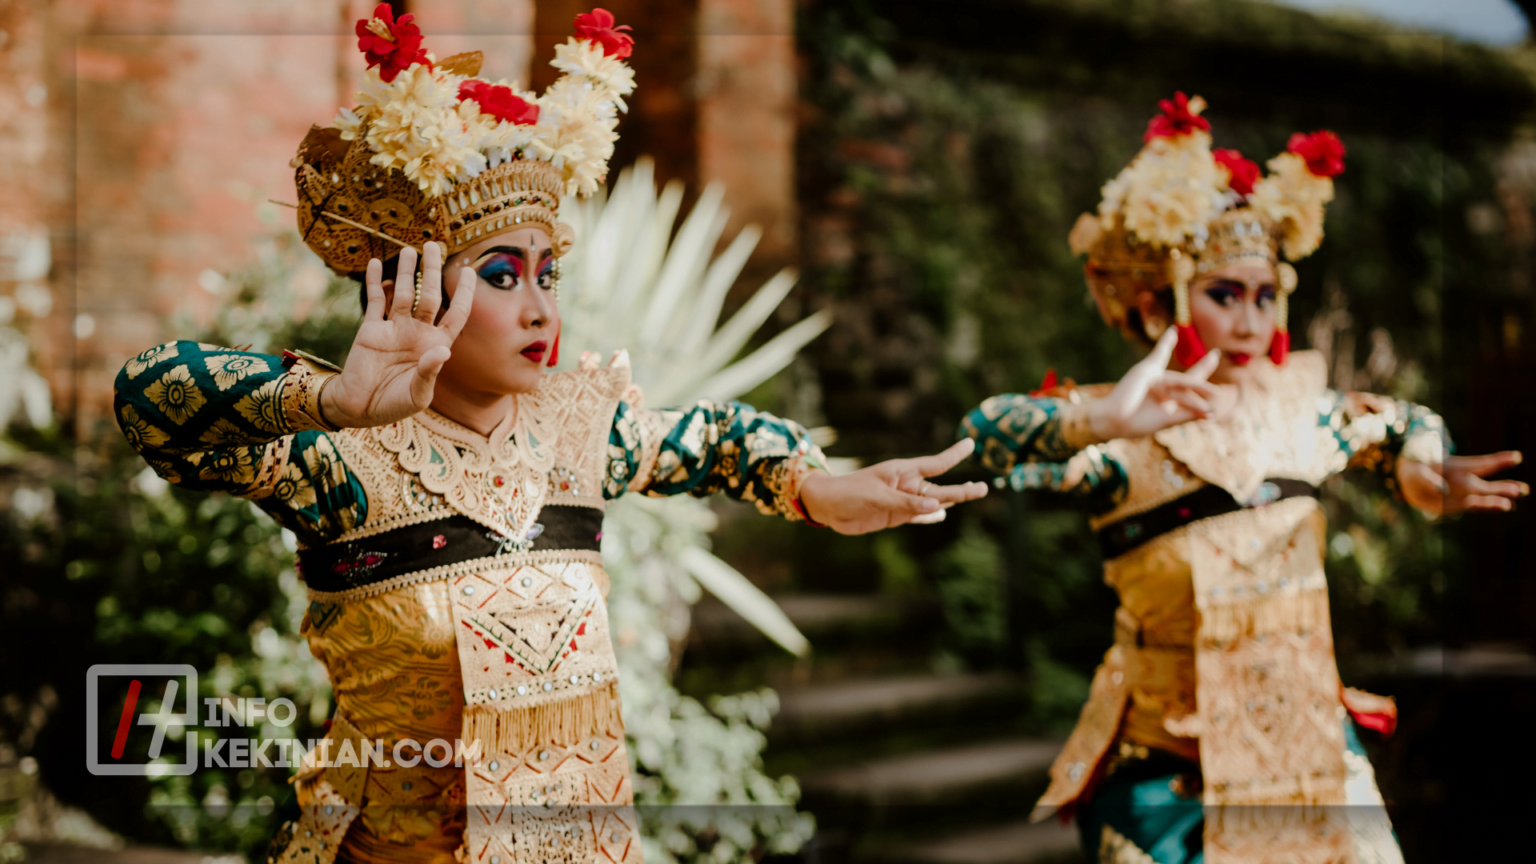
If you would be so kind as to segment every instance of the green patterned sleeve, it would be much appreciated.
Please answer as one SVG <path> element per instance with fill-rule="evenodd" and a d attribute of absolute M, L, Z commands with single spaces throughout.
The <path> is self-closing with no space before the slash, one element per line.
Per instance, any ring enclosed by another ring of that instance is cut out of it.
<path fill-rule="evenodd" d="M 1398 459 L 1405 459 L 1438 465 L 1454 448 L 1442 418 L 1428 408 L 1405 401 L 1368 393 L 1327 390 L 1319 403 L 1319 426 L 1332 432 L 1331 440 L 1338 449 L 1340 466 L 1365 468 L 1381 475 L 1394 487 Z"/>
<path fill-rule="evenodd" d="M 1086 417 L 1080 405 L 1061 399 L 1013 394 L 1003 394 L 989 398 L 965 416 L 958 434 L 976 441 L 975 459 L 984 467 L 1000 475 L 996 483 L 999 488 L 1044 489 L 1065 493 L 1094 513 L 1107 512 L 1123 500 L 1128 490 L 1128 478 L 1123 466 L 1101 448 L 1085 441 Z"/>
<path fill-rule="evenodd" d="M 276 356 L 232 350 L 190 341 L 178 341 L 147 350 L 129 361 L 116 377 L 114 411 L 125 437 L 159 476 L 183 488 L 227 493 L 250 499 L 309 546 L 323 543 L 363 521 L 367 504 L 361 485 L 350 472 L 318 415 L 318 392 L 335 368 L 301 355 Z"/>
<path fill-rule="evenodd" d="M 614 499 L 631 490 L 656 498 L 686 493 L 701 498 L 719 491 L 736 500 L 752 503 L 763 513 L 802 521 L 805 517 L 799 501 L 799 486 L 812 471 L 826 470 L 823 455 L 800 425 L 755 409 L 741 402 L 719 403 L 702 400 L 687 408 L 655 411 L 635 408 L 621 401 L 610 433 L 609 468 L 604 490 L 605 498 Z"/>

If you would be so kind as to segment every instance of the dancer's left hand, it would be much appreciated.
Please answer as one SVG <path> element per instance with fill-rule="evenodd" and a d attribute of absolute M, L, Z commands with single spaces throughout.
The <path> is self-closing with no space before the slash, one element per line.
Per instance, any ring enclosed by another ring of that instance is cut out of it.
<path fill-rule="evenodd" d="M 965 459 L 974 450 L 974 442 L 968 437 L 938 454 L 918 458 L 888 460 L 846 475 L 813 474 L 802 483 L 800 499 L 810 518 L 843 534 L 861 534 L 909 523 L 941 522 L 949 506 L 983 497 L 988 489 L 985 483 L 975 482 L 945 486 L 928 482 L 928 478 L 943 474 Z"/>
<path fill-rule="evenodd" d="M 1478 456 L 1450 456 L 1439 466 L 1405 459 L 1398 463 L 1397 477 L 1404 499 L 1417 509 L 1435 515 L 1447 515 L 1470 511 L 1508 511 L 1513 509 L 1515 499 L 1529 494 L 1529 486 L 1522 482 L 1509 480 L 1487 481 L 1484 477 L 1520 464 L 1523 456 L 1517 450 Z"/>

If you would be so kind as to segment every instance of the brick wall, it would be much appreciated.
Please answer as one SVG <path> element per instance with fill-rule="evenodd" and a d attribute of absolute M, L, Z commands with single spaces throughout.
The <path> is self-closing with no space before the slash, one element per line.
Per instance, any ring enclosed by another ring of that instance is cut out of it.
<path fill-rule="evenodd" d="M 289 159 L 310 124 L 327 122 L 350 98 L 362 70 L 351 26 L 375 4 L 364 0 L 12 0 L 0 9 L 0 182 L 8 200 L 0 218 L 0 296 L 53 302 L 42 316 L 20 313 L 62 416 L 84 435 L 108 420 L 112 377 L 131 354 L 174 336 L 171 317 L 184 312 L 204 321 L 220 299 L 198 285 L 204 271 L 233 271 L 252 259 L 256 244 L 292 219 L 265 199 L 293 200 Z M 766 232 L 749 277 L 794 262 L 794 118 L 796 91 L 792 0 L 613 0 L 607 6 L 635 29 L 638 90 L 622 126 L 616 168 L 646 153 L 655 157 L 662 179 L 681 178 L 695 195 L 711 179 L 726 183 L 732 233 L 753 221 Z M 420 0 L 402 5 L 417 15 L 437 56 L 478 49 L 486 54 L 483 75 L 544 87 L 555 75 L 546 62 L 592 0 Z M 31 238 L 34 250 L 44 236 L 53 263 L 44 278 L 22 283 L 10 278 L 7 238 Z"/>

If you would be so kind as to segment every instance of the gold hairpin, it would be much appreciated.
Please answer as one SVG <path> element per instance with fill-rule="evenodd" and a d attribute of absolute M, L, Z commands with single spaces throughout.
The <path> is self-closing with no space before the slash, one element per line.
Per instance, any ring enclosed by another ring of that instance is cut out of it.
<path fill-rule="evenodd" d="M 326 211 L 319 211 L 321 215 L 344 223 L 364 231 L 370 234 L 395 244 L 403 248 L 415 249 L 416 248 L 398 239 L 342 216 Z M 297 210 L 299 206 L 272 199 L 267 199 L 269 203 Z"/>

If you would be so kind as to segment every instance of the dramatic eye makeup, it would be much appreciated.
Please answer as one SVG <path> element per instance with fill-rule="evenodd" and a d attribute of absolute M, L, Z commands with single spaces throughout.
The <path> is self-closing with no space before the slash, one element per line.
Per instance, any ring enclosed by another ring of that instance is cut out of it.
<path fill-rule="evenodd" d="M 1240 283 L 1223 281 L 1216 283 L 1205 289 L 1206 295 L 1223 307 L 1229 306 L 1236 302 L 1242 297 L 1243 289 Z"/>
<path fill-rule="evenodd" d="M 520 248 L 498 246 L 488 250 L 474 262 L 473 266 L 479 278 L 493 287 L 505 290 L 513 289 L 523 279 L 524 253 Z"/>
<path fill-rule="evenodd" d="M 550 250 L 545 250 L 537 272 L 537 284 L 541 289 L 548 290 L 554 288 L 554 266 L 555 258 Z"/>

